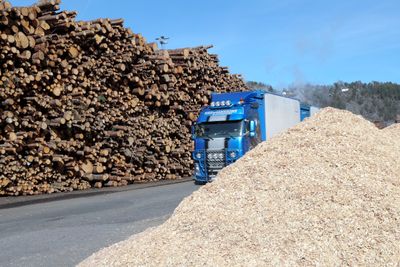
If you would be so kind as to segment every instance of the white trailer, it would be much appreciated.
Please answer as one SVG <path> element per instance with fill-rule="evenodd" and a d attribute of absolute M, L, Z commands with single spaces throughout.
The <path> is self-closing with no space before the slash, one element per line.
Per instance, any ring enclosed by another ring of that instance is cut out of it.
<path fill-rule="evenodd" d="M 267 92 L 264 96 L 265 128 L 266 136 L 267 140 L 272 137 L 294 126 L 300 122 L 300 101 L 298 100 L 273 94 Z"/>
<path fill-rule="evenodd" d="M 310 116 L 312 116 L 319 112 L 320 108 L 319 108 L 312 106 L 310 108 Z"/>

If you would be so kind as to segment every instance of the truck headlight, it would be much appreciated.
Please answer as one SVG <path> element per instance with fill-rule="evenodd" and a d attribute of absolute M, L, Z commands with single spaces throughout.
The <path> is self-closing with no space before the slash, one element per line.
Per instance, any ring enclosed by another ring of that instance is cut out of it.
<path fill-rule="evenodd" d="M 222 153 L 220 153 L 219 155 L 218 153 L 218 158 L 222 160 L 224 157 Z"/>
<path fill-rule="evenodd" d="M 196 159 L 201 159 L 202 158 L 202 154 L 199 152 L 198 151 L 195 155 Z"/>
<path fill-rule="evenodd" d="M 195 175 L 197 176 L 201 176 L 201 172 L 200 165 L 197 163 L 196 162 L 194 166 L 195 168 Z"/>
<path fill-rule="evenodd" d="M 229 157 L 232 158 L 236 158 L 237 155 L 235 151 L 231 151 L 230 153 L 229 151 Z"/>
<path fill-rule="evenodd" d="M 223 106 L 225 106 L 225 101 L 221 101 L 220 105 Z"/>
<path fill-rule="evenodd" d="M 220 102 L 218 101 L 216 101 L 215 104 L 216 107 L 219 107 L 220 106 Z"/>

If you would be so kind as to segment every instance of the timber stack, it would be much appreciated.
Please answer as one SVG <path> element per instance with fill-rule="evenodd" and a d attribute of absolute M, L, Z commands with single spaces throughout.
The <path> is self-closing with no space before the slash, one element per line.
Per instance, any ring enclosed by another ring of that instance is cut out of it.
<path fill-rule="evenodd" d="M 186 177 L 192 174 L 190 128 L 201 106 L 208 103 L 210 92 L 242 91 L 247 88 L 239 75 L 230 75 L 227 69 L 219 66 L 217 56 L 207 52 L 209 46 L 159 51 L 155 43 L 147 43 L 143 37 L 124 27 L 122 19 L 99 19 L 92 21 L 75 21 L 76 12 L 60 11 L 60 0 L 41 1 L 31 7 L 12 7 L 9 2 L 0 0 L 0 196 L 11 195 L 28 195 L 87 189 L 91 187 L 120 186 L 131 183 Z"/>

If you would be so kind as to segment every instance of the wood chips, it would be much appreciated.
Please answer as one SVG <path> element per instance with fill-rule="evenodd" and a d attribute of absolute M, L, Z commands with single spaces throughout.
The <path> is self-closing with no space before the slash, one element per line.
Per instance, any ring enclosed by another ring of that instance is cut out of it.
<path fill-rule="evenodd" d="M 84 266 L 267 266 L 271 265 L 300 266 L 335 266 L 350 265 L 373 266 L 398 266 L 400 259 L 400 145 L 400 126 L 380 131 L 371 123 L 346 111 L 328 108 L 286 132 L 258 146 L 237 162 L 221 171 L 216 181 L 203 187 L 184 200 L 166 223 L 97 252 L 79 265 Z"/>

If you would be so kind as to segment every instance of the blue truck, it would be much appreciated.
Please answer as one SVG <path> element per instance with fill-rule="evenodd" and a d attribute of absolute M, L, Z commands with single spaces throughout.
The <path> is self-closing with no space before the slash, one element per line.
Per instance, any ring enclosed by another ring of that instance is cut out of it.
<path fill-rule="evenodd" d="M 199 184 L 203 184 L 212 180 L 221 169 L 237 160 L 258 144 L 291 127 L 318 111 L 318 108 L 301 103 L 299 100 L 263 91 L 249 91 L 247 92 L 221 93 L 213 93 L 211 96 L 211 101 L 210 105 L 203 107 L 192 129 L 192 137 L 194 140 L 194 150 L 192 154 L 194 160 L 195 176 L 195 182 Z"/>

